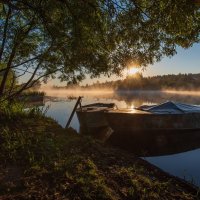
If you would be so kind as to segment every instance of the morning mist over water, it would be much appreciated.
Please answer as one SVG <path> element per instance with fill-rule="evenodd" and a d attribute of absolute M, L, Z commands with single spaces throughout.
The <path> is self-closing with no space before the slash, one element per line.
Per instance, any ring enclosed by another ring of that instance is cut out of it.
<path fill-rule="evenodd" d="M 193 104 L 198 105 L 200 104 L 200 100 L 199 98 L 200 94 L 200 90 L 165 90 L 141 90 L 125 91 L 121 90 L 117 91 L 109 88 L 107 89 L 82 89 L 78 88 L 70 89 L 63 89 L 65 88 L 56 89 L 52 87 L 48 86 L 45 86 L 40 89 L 40 91 L 46 92 L 45 93 L 47 97 L 62 98 L 67 99 L 74 98 L 74 99 L 79 97 L 77 96 L 82 96 L 83 98 L 83 102 L 84 104 L 84 99 L 89 99 L 93 98 L 97 100 L 98 99 L 106 100 L 106 101 L 110 99 L 110 101 L 115 100 L 124 102 L 125 107 L 129 106 L 133 107 L 132 102 L 135 106 L 139 106 L 142 105 L 146 103 L 148 104 L 157 103 L 161 103 L 165 101 L 181 101 L 181 102 Z"/>

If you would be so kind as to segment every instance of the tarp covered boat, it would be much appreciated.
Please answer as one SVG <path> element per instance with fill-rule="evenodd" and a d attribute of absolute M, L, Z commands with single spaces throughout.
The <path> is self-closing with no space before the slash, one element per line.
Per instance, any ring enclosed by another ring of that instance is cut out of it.
<path fill-rule="evenodd" d="M 200 113 L 200 106 L 191 105 L 187 104 L 180 103 L 176 102 L 168 101 L 167 102 L 157 105 L 143 105 L 137 108 L 137 109 L 145 111 L 156 114 L 173 114 L 190 113 Z"/>

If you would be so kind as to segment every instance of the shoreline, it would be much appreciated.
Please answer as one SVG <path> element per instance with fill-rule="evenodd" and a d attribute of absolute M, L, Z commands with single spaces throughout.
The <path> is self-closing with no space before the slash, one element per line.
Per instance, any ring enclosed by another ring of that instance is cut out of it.
<path fill-rule="evenodd" d="M 26 117 L 21 116 L 11 120 L 0 119 L 2 126 L 14 133 L 20 134 L 20 138 L 24 137 L 24 147 L 19 146 L 14 150 L 15 160 L 10 156 L 13 150 L 9 152 L 1 149 L 0 157 L 5 159 L 0 164 L 1 171 L 0 180 L 0 199 L 27 199 L 29 194 L 34 198 L 43 198 L 47 195 L 49 199 L 59 199 L 64 195 L 66 198 L 71 199 L 82 197 L 85 199 L 125 199 L 129 198 L 144 199 L 159 199 L 164 196 L 168 199 L 193 199 L 197 198 L 198 187 L 195 186 L 177 177 L 170 175 L 159 168 L 138 157 L 133 154 L 117 148 L 111 147 L 93 139 L 90 137 L 79 135 L 72 129 L 65 130 L 53 120 L 49 118 L 41 116 L 40 117 L 32 116 Z M 30 160 L 29 155 L 26 150 L 30 151 L 34 160 Z M 11 139 L 18 142 L 18 136 L 14 135 Z M 56 191 L 57 197 L 52 193 L 52 189 Z M 0 140 L 2 144 L 2 138 L 6 135 L 0 135 Z M 65 190 L 61 185 L 65 182 Z M 25 141 L 31 143 L 27 146 Z M 31 185 L 24 184 L 28 181 Z"/>

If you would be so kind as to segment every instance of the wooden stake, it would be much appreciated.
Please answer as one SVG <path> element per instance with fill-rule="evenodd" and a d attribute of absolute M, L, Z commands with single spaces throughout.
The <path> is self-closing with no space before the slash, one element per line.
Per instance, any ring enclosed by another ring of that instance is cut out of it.
<path fill-rule="evenodd" d="M 65 127 L 66 128 L 68 128 L 70 124 L 76 110 L 79 104 L 81 107 L 81 101 L 82 97 L 80 96 L 79 96 L 77 101 L 72 112 L 68 121 Z"/>

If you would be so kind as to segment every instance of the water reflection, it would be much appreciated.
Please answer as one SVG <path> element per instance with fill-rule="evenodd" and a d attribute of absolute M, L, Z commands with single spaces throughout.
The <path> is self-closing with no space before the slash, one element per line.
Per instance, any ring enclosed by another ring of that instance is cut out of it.
<path fill-rule="evenodd" d="M 162 133 L 148 132 L 143 133 L 139 132 L 130 138 L 130 134 L 126 133 L 121 133 L 117 134 L 113 133 L 110 137 L 107 142 L 111 144 L 129 151 L 141 157 L 152 156 L 160 156 L 180 153 L 183 152 L 194 150 L 198 148 L 200 148 L 200 131 L 180 132 L 171 132 L 173 133 L 166 132 L 166 133 L 162 131 Z"/>
<path fill-rule="evenodd" d="M 144 104 L 153 104 L 163 102 L 168 100 L 173 101 L 191 104 L 199 105 L 200 103 L 200 98 L 197 94 L 197 96 L 193 95 L 190 95 L 190 93 L 177 94 L 175 93 L 169 93 L 157 91 L 136 91 L 134 92 L 117 92 L 114 96 L 117 100 L 121 100 L 125 101 L 127 105 L 132 105 L 133 103 L 136 107 L 141 105 Z"/>

